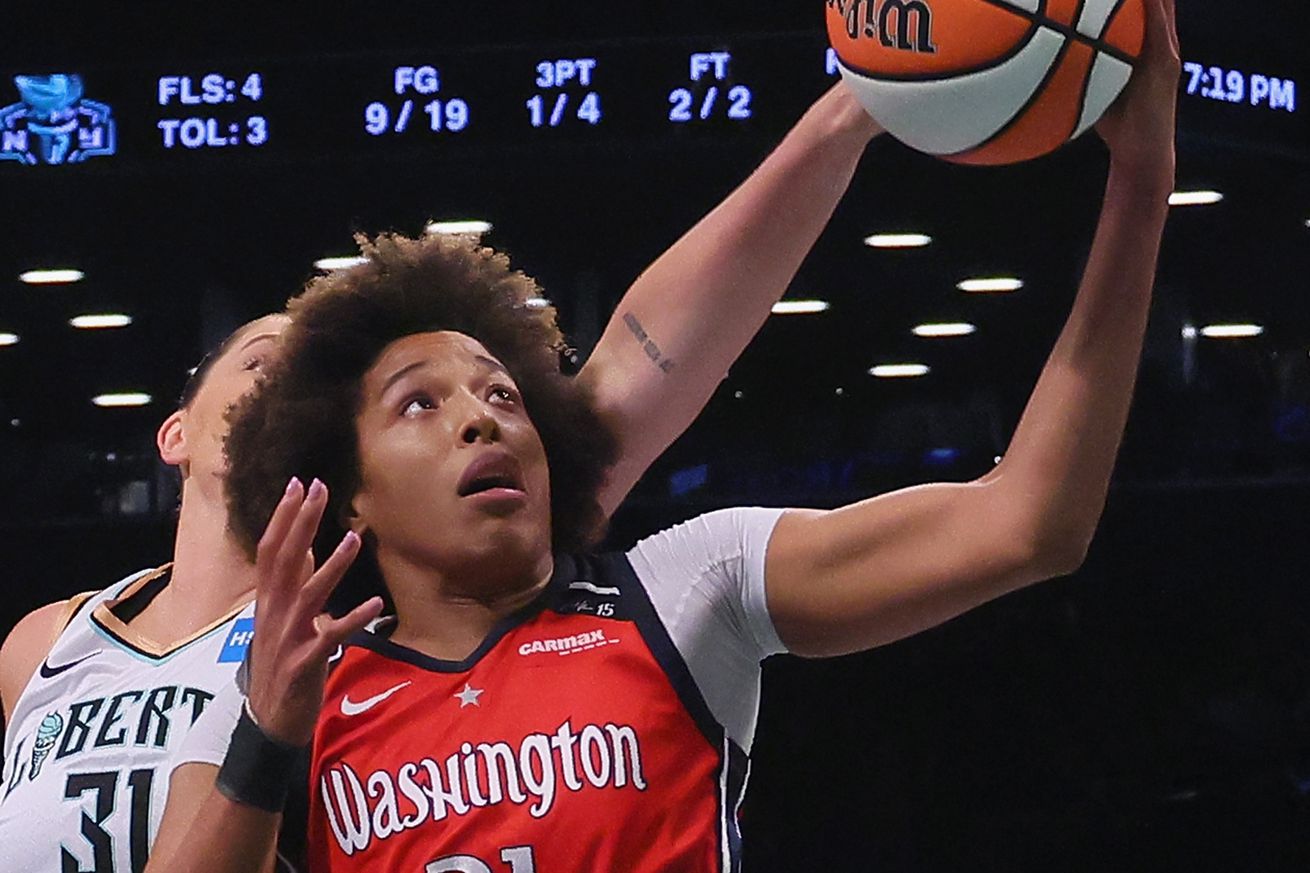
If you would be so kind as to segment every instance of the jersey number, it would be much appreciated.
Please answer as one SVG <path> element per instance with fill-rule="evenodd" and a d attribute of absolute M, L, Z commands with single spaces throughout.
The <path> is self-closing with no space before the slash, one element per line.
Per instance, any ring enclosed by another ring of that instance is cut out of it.
<path fill-rule="evenodd" d="M 92 848 L 93 866 L 89 871 L 81 868 L 75 856 L 61 845 L 61 873 L 114 873 L 113 838 L 104 828 L 105 821 L 116 811 L 119 772 L 107 772 L 70 774 L 67 780 L 64 797 L 68 800 L 77 800 L 90 791 L 95 794 L 92 812 L 83 811 L 80 831 Z M 130 796 L 129 841 L 132 873 L 142 873 L 147 863 L 151 792 L 154 770 L 138 769 L 128 773 L 127 785 Z"/>
<path fill-rule="evenodd" d="M 424 873 L 494 873 L 491 867 L 476 857 L 465 855 L 455 855 L 438 859 L 427 864 L 424 869 Z M 509 865 L 509 873 L 536 873 L 535 863 L 531 846 L 521 846 L 502 849 L 500 853 L 501 860 Z"/>

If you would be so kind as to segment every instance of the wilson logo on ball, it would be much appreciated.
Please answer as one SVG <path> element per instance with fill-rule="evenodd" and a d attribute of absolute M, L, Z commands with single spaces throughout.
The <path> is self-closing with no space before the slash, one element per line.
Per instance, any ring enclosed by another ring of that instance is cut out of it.
<path fill-rule="evenodd" d="M 827 0 L 827 4 L 843 18 L 848 36 L 853 39 L 878 37 L 883 46 L 911 52 L 936 53 L 936 48 L 932 40 L 932 9 L 925 0 Z"/>
<path fill-rule="evenodd" d="M 911 147 L 956 163 L 1001 165 L 1046 154 L 1090 129 L 1127 85 L 1141 51 L 1145 32 L 1145 0 L 824 0 L 827 31 L 844 81 L 859 101 L 890 134 Z"/>

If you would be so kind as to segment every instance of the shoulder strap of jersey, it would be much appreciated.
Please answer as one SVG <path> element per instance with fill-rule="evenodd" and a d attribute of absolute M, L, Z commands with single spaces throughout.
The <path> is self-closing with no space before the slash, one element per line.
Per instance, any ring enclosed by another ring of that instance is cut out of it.
<path fill-rule="evenodd" d="M 52 651 L 55 646 L 81 610 L 94 599 L 106 593 L 110 589 L 101 589 L 77 593 L 68 599 L 60 612 L 60 616 L 48 639 L 46 648 L 47 652 Z"/>
<path fill-rule="evenodd" d="M 144 576 L 157 572 L 161 568 L 153 568 L 135 572 L 124 578 L 102 589 L 78 593 L 69 598 L 66 602 L 50 639 L 48 649 L 53 650 L 70 630 L 78 616 L 88 614 L 99 604 L 119 597 L 123 591 Z"/>
<path fill-rule="evenodd" d="M 687 710 L 710 744 L 716 748 L 721 746 L 725 735 L 723 728 L 715 718 L 682 655 L 661 620 L 647 591 L 624 553 L 615 552 L 577 558 L 578 577 L 598 581 L 600 587 L 615 587 L 622 591 L 623 611 L 634 623 Z"/>
<path fill-rule="evenodd" d="M 81 608 L 100 591 L 93 590 L 75 594 L 67 600 L 55 633 L 55 639 L 67 628 Z"/>
<path fill-rule="evenodd" d="M 578 559 L 579 574 L 599 583 L 598 588 L 617 588 L 621 590 L 625 613 L 633 621 L 688 712 L 707 740 L 721 755 L 718 792 L 719 814 L 722 827 L 719 837 L 723 873 L 741 873 L 741 836 L 737 818 L 749 775 L 749 757 L 717 720 L 690 671 L 685 659 L 661 619 L 643 583 L 625 553 L 605 553 Z"/>

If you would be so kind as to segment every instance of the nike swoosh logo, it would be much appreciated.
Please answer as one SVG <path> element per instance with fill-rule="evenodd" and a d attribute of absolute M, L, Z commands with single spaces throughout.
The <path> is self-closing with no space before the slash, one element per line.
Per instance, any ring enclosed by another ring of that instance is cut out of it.
<path fill-rule="evenodd" d="M 50 667 L 44 659 L 39 668 L 39 675 L 44 679 L 51 679 L 87 660 L 100 654 L 101 650 L 97 650 L 81 658 L 58 667 Z"/>
<path fill-rule="evenodd" d="M 406 681 L 391 688 L 379 694 L 357 703 L 350 700 L 348 694 L 342 698 L 340 709 L 345 716 L 354 716 L 365 712 L 407 686 L 411 684 L 411 681 Z"/>

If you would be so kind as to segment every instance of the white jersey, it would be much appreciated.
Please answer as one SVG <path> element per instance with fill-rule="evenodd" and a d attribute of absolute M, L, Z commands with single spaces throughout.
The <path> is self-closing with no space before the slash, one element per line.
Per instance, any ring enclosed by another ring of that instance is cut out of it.
<path fill-rule="evenodd" d="M 188 762 L 182 740 L 221 687 L 231 683 L 253 635 L 253 603 L 231 613 L 185 639 L 164 646 L 137 635 L 120 616 L 135 614 L 168 583 L 167 567 L 135 574 L 82 602 L 17 701 L 6 723 L 0 802 L 0 870 L 29 873 L 87 871 L 98 873 L 140 873 L 159 828 L 173 768 Z"/>

